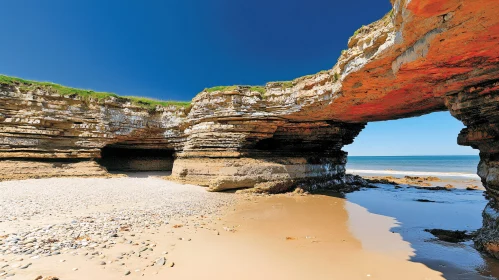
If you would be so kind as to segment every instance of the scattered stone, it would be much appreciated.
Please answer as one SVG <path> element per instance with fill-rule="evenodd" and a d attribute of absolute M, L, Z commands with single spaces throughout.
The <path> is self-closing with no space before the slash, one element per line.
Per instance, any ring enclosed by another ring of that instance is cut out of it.
<path fill-rule="evenodd" d="M 32 226 L 20 227 L 18 232 L 0 237 L 0 255 L 13 255 L 7 263 L 0 260 L 0 273 L 8 273 L 25 265 L 27 261 L 58 255 L 59 263 L 68 263 L 65 254 L 91 259 L 97 264 L 110 266 L 113 260 L 119 265 L 122 259 L 142 253 L 142 259 L 161 246 L 151 240 L 137 246 L 134 253 L 126 254 L 115 258 L 105 253 L 121 241 L 128 246 L 128 241 L 142 243 L 140 231 L 151 233 L 156 231 L 174 217 L 180 227 L 192 229 L 187 222 L 187 217 L 212 214 L 219 211 L 225 205 L 231 204 L 235 200 L 233 195 L 214 193 L 200 192 L 193 187 L 191 191 L 185 191 L 189 186 L 161 188 L 155 187 L 164 182 L 155 182 L 155 179 L 147 183 L 147 192 L 115 192 L 111 184 L 105 183 L 99 184 L 98 192 L 90 197 L 85 196 L 87 190 L 96 182 L 74 178 L 62 178 L 55 183 L 43 181 L 43 188 L 40 188 L 40 181 L 24 182 L 19 186 L 2 186 L 5 190 L 0 197 L 0 205 L 9 205 L 9 207 L 0 211 L 0 222 L 9 221 L 23 213 L 19 219 L 25 220 L 29 217 L 58 220 L 76 209 L 90 209 L 97 205 L 119 204 L 142 195 L 141 199 L 153 200 L 156 202 L 145 205 L 140 209 L 129 209 L 125 207 L 114 207 L 90 213 L 85 216 L 71 216 L 67 221 L 39 227 Z M 138 181 L 130 177 L 130 181 L 122 182 L 128 190 L 136 188 Z M 174 197 L 164 207 L 162 197 Z M 126 225 L 129 231 L 124 232 L 119 229 Z M 152 261 L 160 256 L 149 257 Z M 73 269 L 70 265 L 67 269 Z M 27 193 L 29 197 L 25 199 Z"/>
<path fill-rule="evenodd" d="M 165 265 L 166 259 L 164 257 L 160 257 L 162 258 L 157 259 L 155 264 L 159 266 L 161 266 Z"/>
<path fill-rule="evenodd" d="M 105 261 L 101 261 L 100 260 L 99 265 L 106 265 L 106 262 Z"/>
<path fill-rule="evenodd" d="M 173 262 L 168 262 L 166 265 L 169 267 L 174 267 L 175 263 Z"/>
<path fill-rule="evenodd" d="M 444 186 L 446 187 L 444 188 L 449 189 L 454 189 L 455 188 L 452 184 L 448 184 Z"/>
<path fill-rule="evenodd" d="M 25 269 L 32 265 L 32 263 L 28 263 L 20 267 L 20 269 Z"/>
<path fill-rule="evenodd" d="M 19 263 L 15 263 L 10 266 L 12 268 L 18 268 L 23 264 Z"/>
<path fill-rule="evenodd" d="M 469 234 L 465 231 L 454 230 L 434 229 L 425 229 L 424 231 L 430 233 L 440 240 L 453 243 L 457 243 L 469 240 L 473 238 L 476 234 L 474 233 Z"/>
<path fill-rule="evenodd" d="M 131 274 L 131 272 L 132 271 L 128 270 L 123 274 L 126 276 Z"/>
<path fill-rule="evenodd" d="M 437 201 L 425 199 L 417 199 L 414 201 L 421 202 L 430 203 L 434 203 Z"/>

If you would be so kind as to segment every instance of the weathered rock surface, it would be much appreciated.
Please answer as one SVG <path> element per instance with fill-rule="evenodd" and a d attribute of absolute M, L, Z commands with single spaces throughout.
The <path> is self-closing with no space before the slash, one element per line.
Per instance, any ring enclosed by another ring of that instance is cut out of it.
<path fill-rule="evenodd" d="M 495 256 L 499 255 L 499 236 L 496 232 L 499 191 L 499 84 L 499 7 L 496 0 L 471 1 L 457 0 L 392 0 L 393 10 L 380 20 L 360 29 L 349 39 L 348 46 L 332 69 L 288 82 L 268 84 L 264 87 L 230 87 L 206 90 L 194 98 L 190 109 L 159 106 L 151 111 L 119 98 L 109 98 L 103 101 L 85 101 L 76 96 L 62 96 L 43 89 L 25 89 L 22 84 L 0 84 L 0 154 L 3 179 L 16 178 L 16 173 L 50 176 L 65 166 L 67 175 L 101 174 L 103 170 L 89 163 L 96 159 L 106 167 L 104 148 L 122 149 L 124 155 L 131 149 L 170 151 L 171 157 L 148 165 L 147 158 L 135 157 L 124 159 L 117 156 L 107 161 L 128 161 L 114 166 L 118 169 L 172 169 L 172 179 L 209 186 L 212 191 L 256 186 L 284 186 L 290 181 L 316 180 L 313 186 L 328 187 L 343 185 L 350 180 L 345 174 L 346 154 L 340 150 L 345 145 L 351 143 L 367 122 L 403 118 L 447 109 L 467 126 L 458 137 L 458 143 L 480 149 L 481 162 L 478 171 L 491 202 L 484 214 L 484 226 L 477 238 L 477 245 Z M 51 168 L 45 161 L 36 169 L 17 171 L 15 166 L 27 161 L 39 163 L 41 159 L 50 159 Z M 79 174 L 74 164 L 86 164 L 89 171 Z"/>
<path fill-rule="evenodd" d="M 137 106 L 123 98 L 108 98 L 103 101 L 86 101 L 76 96 L 62 96 L 42 88 L 25 87 L 21 84 L 2 84 L 0 89 L 0 157 L 4 166 L 16 166 L 18 160 L 39 161 L 44 158 L 57 162 L 51 165 L 57 170 L 64 163 L 68 174 L 73 160 L 96 160 L 108 169 L 137 170 L 172 170 L 173 179 L 209 186 L 213 190 L 249 187 L 262 183 L 328 177 L 332 183 L 344 181 L 345 154 L 340 149 L 351 142 L 367 122 L 399 118 L 448 109 L 469 127 L 460 135 L 460 143 L 470 145 L 483 151 L 480 172 L 492 196 L 498 183 L 495 154 L 497 150 L 495 125 L 489 117 L 494 115 L 496 101 L 493 94 L 496 90 L 495 81 L 499 80 L 499 21 L 496 16 L 499 9 L 492 0 L 476 2 L 452 1 L 398 0 L 392 2 L 394 9 L 380 20 L 360 29 L 349 39 L 348 46 L 332 69 L 288 82 L 269 83 L 264 87 L 228 87 L 204 91 L 194 98 L 190 109 L 159 106 L 152 110 Z M 143 156 L 154 151 L 170 154 L 162 158 Z M 117 149 L 110 158 L 106 158 L 105 149 Z M 99 174 L 102 170 L 89 168 L 88 175 Z M 47 170 L 36 176 L 51 176 Z M 478 93 L 476 87 L 486 88 Z M 488 106 L 478 110 L 484 103 Z"/>
<path fill-rule="evenodd" d="M 101 150 L 105 147 L 120 147 L 125 149 L 159 149 L 172 151 L 181 145 L 183 134 L 179 128 L 187 114 L 183 108 L 169 107 L 159 107 L 153 111 L 132 104 L 127 100 L 116 98 L 108 99 L 102 102 L 84 100 L 77 96 L 62 96 L 43 88 L 23 89 L 23 84 L 0 84 L 0 157 L 1 179 L 33 178 L 59 176 L 86 176 L 107 175 L 106 170 L 91 160 L 101 158 Z"/>
<path fill-rule="evenodd" d="M 484 250 L 494 256 L 499 258 L 499 148 L 499 79 L 483 83 L 468 87 L 462 91 L 447 95 L 445 99 L 446 103 L 452 115 L 463 122 L 467 127 L 461 131 L 458 137 L 458 143 L 462 145 L 467 145 L 480 150 L 480 162 L 478 168 L 478 173 L 486 190 L 489 203 L 483 213 L 484 226 L 479 232 L 475 240 L 476 247 Z"/>
<path fill-rule="evenodd" d="M 183 149 L 177 155 L 173 170 L 173 179 L 209 186 L 213 190 L 220 190 L 249 187 L 262 182 L 328 177 L 332 180 L 342 179 L 345 173 L 346 154 L 341 151 L 341 147 L 352 142 L 354 138 L 364 126 L 364 124 L 351 124 L 326 121 L 296 122 L 276 116 L 294 108 L 284 106 L 280 103 L 273 103 L 248 87 L 242 87 L 237 89 L 227 91 L 203 92 L 195 98 L 188 118 L 189 126 L 185 131 L 186 139 Z"/>
<path fill-rule="evenodd" d="M 57 177 L 72 177 L 76 176 L 81 177 L 106 177 L 110 176 L 106 169 L 94 161 L 88 160 L 77 162 L 64 162 L 58 161 L 52 162 L 17 160 L 0 160 L 0 181 L 5 180 L 17 180 L 34 178 Z"/>

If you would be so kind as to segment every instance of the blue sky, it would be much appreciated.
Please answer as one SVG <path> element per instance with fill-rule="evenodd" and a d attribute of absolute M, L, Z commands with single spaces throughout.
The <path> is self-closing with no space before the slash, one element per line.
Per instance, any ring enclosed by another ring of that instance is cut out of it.
<path fill-rule="evenodd" d="M 380 18 L 390 10 L 391 6 L 388 0 L 329 1 L 319 0 L 197 0 L 130 1 L 116 0 L 52 0 L 48 1 L 30 0 L 3 0 L 1 21 L 3 41 L 0 45 L 0 73 L 31 79 L 49 81 L 75 87 L 114 92 L 123 95 L 136 95 L 168 100 L 189 100 L 204 88 L 218 85 L 249 84 L 263 85 L 267 81 L 288 80 L 332 67 L 355 30 Z M 372 144 L 386 134 L 390 126 L 403 127 L 392 122 L 372 124 L 359 136 L 359 142 L 369 136 Z M 444 141 L 450 153 L 462 151 L 455 144 L 456 134 L 453 130 L 452 141 Z M 457 125 L 449 118 L 441 118 L 442 126 Z M 428 126 L 420 125 L 421 131 L 410 131 L 416 135 L 428 132 Z M 364 153 L 363 148 L 352 147 L 353 151 Z M 381 153 L 383 143 L 379 142 L 376 149 Z M 411 141 L 416 147 L 422 143 Z"/>
<path fill-rule="evenodd" d="M 366 128 L 362 131 L 352 144 L 344 147 L 344 150 L 348 152 L 352 156 L 423 155 L 477 155 L 479 151 L 466 146 L 461 146 L 457 145 L 457 137 L 459 133 L 464 126 L 461 122 L 451 116 L 449 112 L 438 112 L 414 118 L 369 123 Z"/>

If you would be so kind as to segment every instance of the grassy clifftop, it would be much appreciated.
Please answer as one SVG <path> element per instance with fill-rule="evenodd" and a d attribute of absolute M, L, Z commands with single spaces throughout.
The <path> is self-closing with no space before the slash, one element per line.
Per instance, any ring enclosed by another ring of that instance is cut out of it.
<path fill-rule="evenodd" d="M 49 82 L 43 82 L 27 80 L 15 77 L 0 75 L 0 84 L 17 85 L 19 86 L 21 91 L 27 91 L 39 88 L 42 89 L 57 93 L 64 96 L 67 95 L 77 95 L 86 100 L 92 99 L 101 100 L 112 97 L 128 99 L 133 103 L 139 106 L 149 109 L 153 109 L 157 106 L 162 106 L 166 107 L 169 106 L 182 107 L 186 108 L 190 106 L 191 102 L 189 101 L 164 101 L 142 97 L 128 96 L 120 96 L 114 93 L 104 92 L 100 92 L 89 90 L 73 88 Z"/>

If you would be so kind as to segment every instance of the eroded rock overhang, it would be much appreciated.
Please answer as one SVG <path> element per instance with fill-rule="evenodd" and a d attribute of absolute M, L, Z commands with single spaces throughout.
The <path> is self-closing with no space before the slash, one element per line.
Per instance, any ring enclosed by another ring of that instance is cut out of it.
<path fill-rule="evenodd" d="M 49 169 L 53 166 L 46 161 L 62 161 L 67 171 L 75 163 L 88 165 L 90 170 L 105 172 L 95 161 L 101 158 L 104 147 L 117 146 L 141 149 L 154 149 L 170 151 L 175 162 L 173 168 L 173 177 L 179 180 L 207 185 L 216 190 L 229 188 L 250 187 L 262 182 L 327 177 L 340 184 L 344 178 L 344 154 L 340 149 L 346 144 L 351 143 L 367 122 L 409 117 L 460 106 L 452 97 L 476 85 L 489 84 L 499 79 L 499 30 L 498 7 L 494 1 L 432 0 L 399 0 L 392 2 L 394 8 L 380 20 L 358 30 L 348 41 L 348 49 L 342 52 L 336 64 L 332 69 L 286 82 L 272 82 L 263 87 L 240 86 L 220 87 L 203 91 L 194 98 L 190 108 L 168 107 L 142 108 L 124 99 L 111 97 L 104 100 L 84 100 L 77 96 L 61 96 L 43 88 L 31 87 L 27 89 L 21 84 L 3 84 L 0 93 L 0 153 L 5 177 L 11 176 L 12 172 L 19 169 L 19 160 L 41 163 Z M 204 168 L 195 167 L 202 160 Z M 43 173 L 51 177 L 56 171 Z"/>

